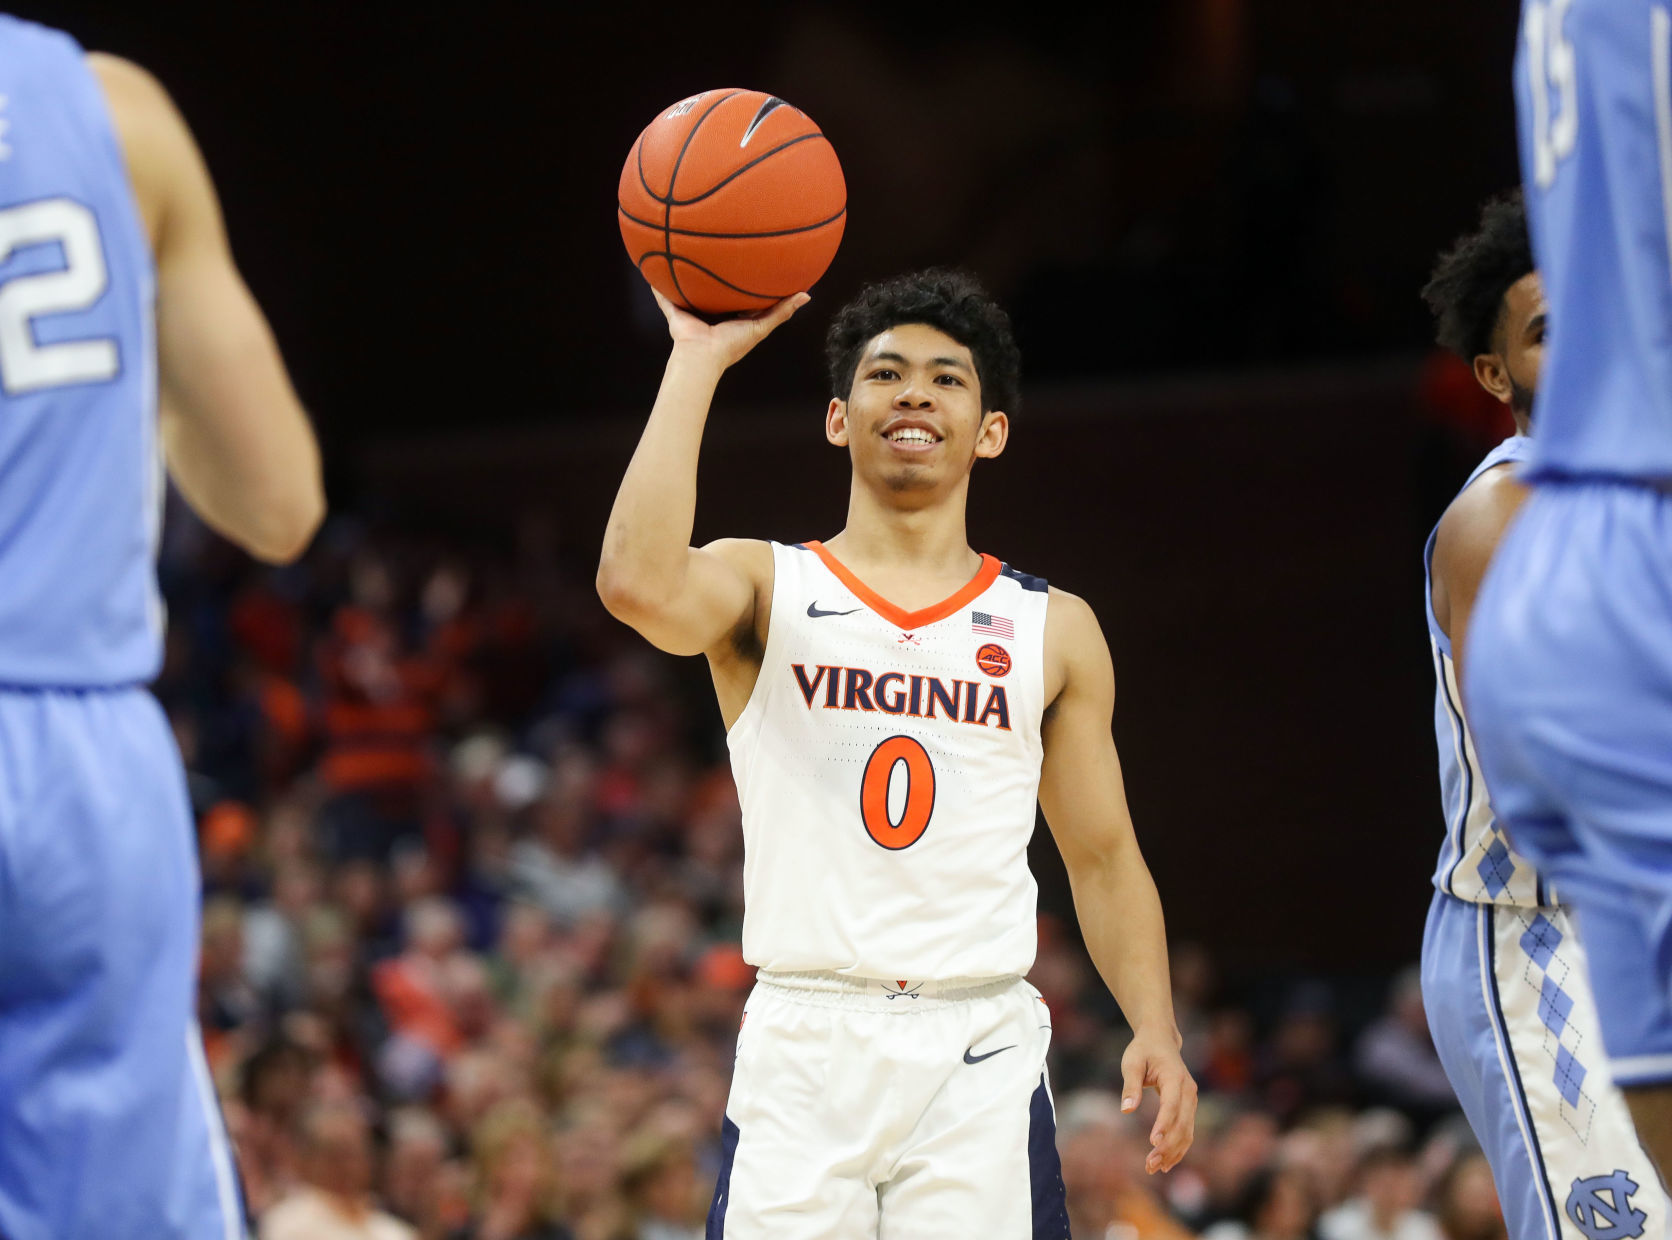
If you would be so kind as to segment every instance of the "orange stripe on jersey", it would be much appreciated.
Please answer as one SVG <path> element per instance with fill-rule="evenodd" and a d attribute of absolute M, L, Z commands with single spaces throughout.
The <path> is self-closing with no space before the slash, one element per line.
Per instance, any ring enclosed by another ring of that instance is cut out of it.
<path fill-rule="evenodd" d="M 982 554 L 980 568 L 974 578 L 952 596 L 927 608 L 912 612 L 901 609 L 870 589 L 818 541 L 809 541 L 803 545 L 816 553 L 830 571 L 864 604 L 875 613 L 906 631 L 914 630 L 946 618 L 985 592 L 997 578 L 1002 568 L 1002 563 L 990 555 Z"/>

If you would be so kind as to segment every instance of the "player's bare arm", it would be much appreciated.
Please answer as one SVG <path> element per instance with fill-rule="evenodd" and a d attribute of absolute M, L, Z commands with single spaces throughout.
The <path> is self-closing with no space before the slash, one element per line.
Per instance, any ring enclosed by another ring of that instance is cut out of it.
<path fill-rule="evenodd" d="M 1067 868 L 1079 921 L 1088 951 L 1135 1033 L 1123 1059 L 1123 1109 L 1134 1109 L 1145 1086 L 1156 1089 L 1161 1105 L 1150 1135 L 1149 1173 L 1170 1170 L 1184 1155 L 1193 1140 L 1197 1088 L 1180 1055 L 1181 1038 L 1174 1019 L 1164 921 L 1157 891 L 1138 845 L 1126 800 L 1120 763 L 1110 728 L 1116 683 L 1107 645 L 1092 609 L 1081 598 L 1052 588 L 1046 622 L 1047 706 L 1042 724 L 1044 754 L 1038 797 Z"/>
<path fill-rule="evenodd" d="M 211 526 L 261 560 L 283 563 L 297 558 L 326 512 L 319 453 L 308 419 L 290 383 L 272 333 L 233 262 L 213 184 L 187 125 L 159 83 L 142 68 L 115 57 L 95 53 L 88 58 L 109 103 L 155 259 L 160 432 L 170 472 L 188 502 Z"/>
<path fill-rule="evenodd" d="M 1452 503 L 1438 525 L 1432 559 L 1432 599 L 1436 619 L 1450 640 L 1458 684 L 1463 684 L 1468 622 L 1493 554 L 1527 495 L 1527 488 L 1516 479 L 1513 467 L 1506 463 L 1487 471 Z"/>
<path fill-rule="evenodd" d="M 679 655 L 708 654 L 726 726 L 736 720 L 753 688 L 770 609 L 772 566 L 770 546 L 759 540 L 725 539 L 697 548 L 690 545 L 695 516 L 697 464 L 702 434 L 721 375 L 809 300 L 804 293 L 784 300 L 759 316 L 709 324 L 656 294 L 674 341 L 656 402 L 616 497 L 607 526 L 596 584 L 606 608 L 660 649 Z"/>

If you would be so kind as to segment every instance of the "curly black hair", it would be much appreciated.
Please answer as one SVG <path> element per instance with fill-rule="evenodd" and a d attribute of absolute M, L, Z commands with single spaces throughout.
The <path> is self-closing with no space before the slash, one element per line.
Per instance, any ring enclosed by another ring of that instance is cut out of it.
<path fill-rule="evenodd" d="M 1007 313 L 990 297 L 976 278 L 967 272 L 938 268 L 912 273 L 869 285 L 837 312 L 827 332 L 825 353 L 833 396 L 848 399 L 861 355 L 869 341 L 896 326 L 915 323 L 929 325 L 969 348 L 980 384 L 983 412 L 995 410 L 1016 414 L 1020 401 L 1020 356 Z"/>
<path fill-rule="evenodd" d="M 1485 203 L 1477 230 L 1460 238 L 1438 261 L 1421 295 L 1436 318 L 1436 341 L 1467 361 L 1494 350 L 1494 339 L 1503 315 L 1505 294 L 1511 286 L 1535 269 L 1522 193 L 1518 190 Z"/>

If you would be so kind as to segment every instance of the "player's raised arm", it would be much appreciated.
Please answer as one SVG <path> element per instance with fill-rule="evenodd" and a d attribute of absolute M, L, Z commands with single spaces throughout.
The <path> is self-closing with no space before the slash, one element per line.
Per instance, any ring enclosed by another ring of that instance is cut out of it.
<path fill-rule="evenodd" d="M 1458 684 L 1462 684 L 1467 629 L 1473 607 L 1493 554 L 1528 493 L 1525 485 L 1518 481 L 1510 464 L 1490 469 L 1460 495 L 1446 511 L 1437 528 L 1431 566 L 1435 618 L 1449 638 Z"/>
<path fill-rule="evenodd" d="M 596 587 L 608 610 L 660 648 L 677 655 L 710 652 L 752 615 L 758 589 L 770 576 L 770 557 L 764 544 L 727 539 L 700 549 L 690 546 L 695 514 L 697 464 L 702 433 L 720 376 L 808 300 L 804 293 L 785 299 L 757 317 L 728 320 L 711 326 L 655 294 L 668 320 L 673 345 L 655 405 L 621 484 L 607 525 Z"/>
<path fill-rule="evenodd" d="M 1121 769 L 1110 728 L 1115 691 L 1112 663 L 1102 632 L 1090 607 L 1078 597 L 1052 588 L 1046 625 L 1047 660 L 1059 684 L 1041 724 L 1044 750 L 1039 799 L 1066 866 L 1081 930 L 1089 953 L 1133 1029 L 1133 1039 L 1123 1058 L 1123 1109 L 1134 1109 L 1144 1086 L 1156 1089 L 1162 1103 L 1150 1135 L 1152 1149 L 1146 1164 L 1148 1172 L 1171 1170 L 1193 1141 L 1197 1088 L 1180 1056 L 1181 1039 L 1174 1019 L 1164 922 L 1158 894 L 1137 842 L 1126 800 Z"/>
<path fill-rule="evenodd" d="M 157 278 L 156 306 L 160 431 L 170 472 L 188 502 L 214 528 L 262 560 L 285 563 L 301 553 L 326 511 L 318 448 L 267 323 L 233 262 L 214 188 L 189 129 L 158 82 L 137 65 L 97 53 L 88 62 L 104 89 L 123 147 L 133 188 L 152 242 Z"/>

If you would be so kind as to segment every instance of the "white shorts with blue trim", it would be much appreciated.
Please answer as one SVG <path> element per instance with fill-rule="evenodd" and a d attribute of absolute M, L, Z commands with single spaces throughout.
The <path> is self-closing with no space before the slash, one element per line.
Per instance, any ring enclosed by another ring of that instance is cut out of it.
<path fill-rule="evenodd" d="M 1493 1171 L 1509 1235 L 1521 1240 L 1667 1240 L 1669 1208 L 1652 1163 L 1639 1144 L 1624 1098 L 1610 1076 L 1583 949 L 1566 910 L 1474 904 L 1437 892 L 1431 906 L 1423 943 L 1422 984 L 1428 1020 L 1440 1058 Z"/>
<path fill-rule="evenodd" d="M 1019 977 L 980 982 L 875 981 L 828 974 L 783 975 L 762 972 L 747 1003 L 725 1123 L 723 1163 L 708 1221 L 707 1240 L 942 1240 L 952 1236 L 1004 1240 L 1068 1240 L 1069 1230 L 1045 1061 L 1050 1039 L 1050 1013 L 1036 990 Z"/>

